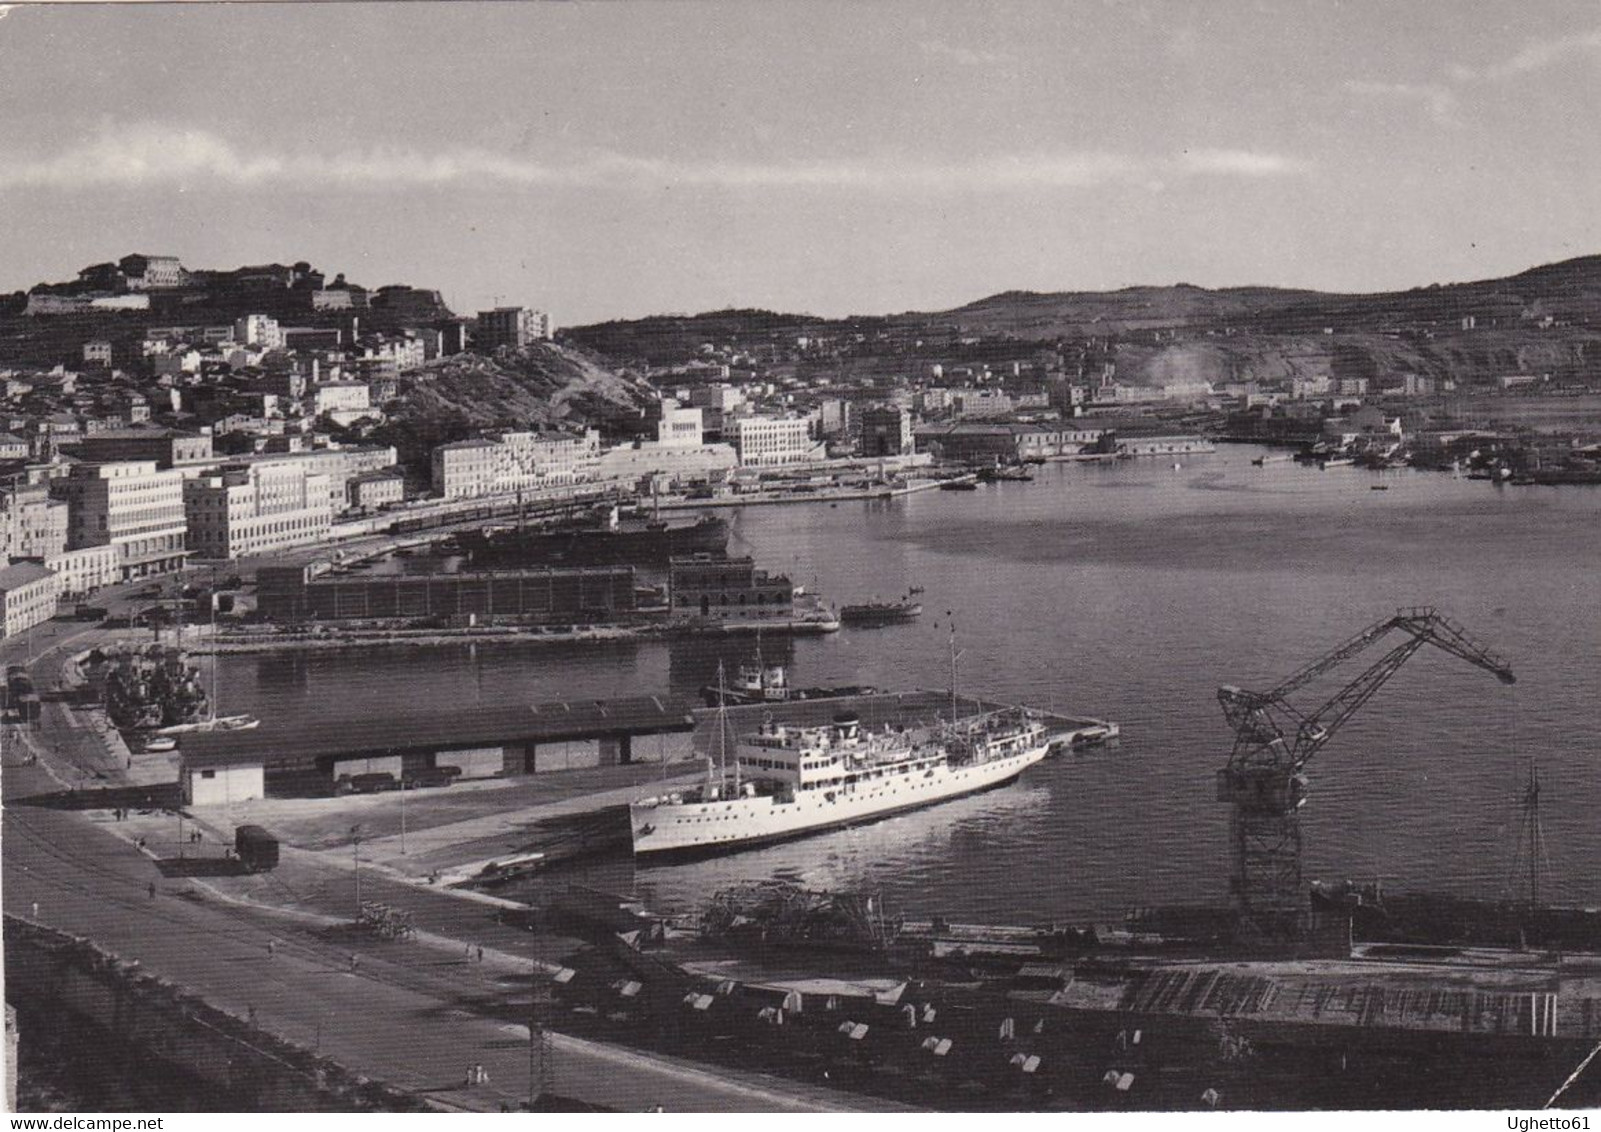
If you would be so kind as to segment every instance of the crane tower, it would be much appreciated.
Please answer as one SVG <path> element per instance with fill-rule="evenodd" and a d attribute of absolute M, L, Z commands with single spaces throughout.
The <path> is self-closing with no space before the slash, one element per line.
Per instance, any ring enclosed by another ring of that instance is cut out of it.
<path fill-rule="evenodd" d="M 1306 764 L 1361 707 L 1425 644 L 1430 644 L 1494 674 L 1505 685 L 1516 681 L 1508 664 L 1472 640 L 1464 630 L 1431 607 L 1409 607 L 1375 623 L 1266 692 L 1253 692 L 1226 685 L 1217 692 L 1225 717 L 1237 736 L 1227 766 L 1217 775 L 1217 800 L 1231 804 L 1232 891 L 1243 932 L 1259 937 L 1284 938 L 1296 935 L 1304 925 L 1299 810 L 1306 798 Z M 1330 670 L 1398 633 L 1401 640 L 1321 706 L 1304 712 L 1292 706 L 1287 697 Z"/>

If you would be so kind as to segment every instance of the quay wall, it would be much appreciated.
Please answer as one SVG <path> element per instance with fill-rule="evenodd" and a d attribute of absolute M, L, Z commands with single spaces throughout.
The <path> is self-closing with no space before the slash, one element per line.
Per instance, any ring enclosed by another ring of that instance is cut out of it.
<path fill-rule="evenodd" d="M 183 1107 L 203 1111 L 426 1111 L 428 1106 L 393 1087 L 361 1077 L 330 1060 L 266 1032 L 162 978 L 141 971 L 136 961 L 126 961 L 90 942 L 9 915 L 4 918 L 5 992 L 8 1004 L 16 1008 L 23 1060 L 28 1061 L 31 1042 L 52 1051 L 52 1060 L 93 1055 L 95 1070 L 77 1077 L 115 1076 L 109 1087 L 138 1096 L 140 1083 L 159 1082 L 163 1107 Z M 173 1103 L 174 1091 L 184 1103 Z"/>

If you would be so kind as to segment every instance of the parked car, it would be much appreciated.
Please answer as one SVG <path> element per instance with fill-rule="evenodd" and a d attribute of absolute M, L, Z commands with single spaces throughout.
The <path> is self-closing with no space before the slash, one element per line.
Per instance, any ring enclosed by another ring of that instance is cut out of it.
<path fill-rule="evenodd" d="M 440 766 L 429 768 L 422 768 L 407 774 L 405 781 L 408 788 L 438 787 L 449 786 L 461 775 L 461 768 L 454 766 Z"/>
<path fill-rule="evenodd" d="M 373 772 L 341 777 L 338 782 L 341 792 L 350 793 L 364 793 L 381 792 L 396 789 L 399 784 L 395 776 L 388 772 Z"/>
<path fill-rule="evenodd" d="M 143 743 L 143 748 L 146 752 L 159 753 L 171 752 L 177 748 L 179 742 L 172 736 L 156 736 L 148 739 Z"/>

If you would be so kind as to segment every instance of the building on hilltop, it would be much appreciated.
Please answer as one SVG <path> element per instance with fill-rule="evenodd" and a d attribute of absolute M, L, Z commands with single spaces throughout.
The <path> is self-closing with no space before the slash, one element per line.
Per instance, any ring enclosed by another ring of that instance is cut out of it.
<path fill-rule="evenodd" d="M 553 337 L 554 330 L 553 321 L 548 313 L 521 307 L 498 307 L 492 310 L 478 312 L 474 344 L 482 353 L 503 347 L 520 348 L 536 340 L 548 340 Z"/>

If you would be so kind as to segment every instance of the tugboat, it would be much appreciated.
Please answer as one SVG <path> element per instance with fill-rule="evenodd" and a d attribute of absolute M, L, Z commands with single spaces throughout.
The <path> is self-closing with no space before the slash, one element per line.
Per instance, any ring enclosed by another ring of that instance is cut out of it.
<path fill-rule="evenodd" d="M 793 688 L 788 685 L 786 669 L 781 665 L 767 665 L 763 661 L 759 649 L 753 660 L 741 664 L 731 684 L 725 688 L 708 685 L 700 690 L 708 707 L 717 707 L 722 701 L 734 706 L 769 703 L 781 703 L 874 694 L 878 689 L 868 686 Z"/>
<path fill-rule="evenodd" d="M 912 621 L 922 614 L 923 607 L 920 601 L 915 600 L 914 592 L 909 592 L 904 598 L 893 602 L 875 602 L 847 605 L 840 609 L 840 622 L 863 627 L 884 626 Z"/>

